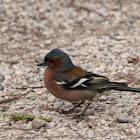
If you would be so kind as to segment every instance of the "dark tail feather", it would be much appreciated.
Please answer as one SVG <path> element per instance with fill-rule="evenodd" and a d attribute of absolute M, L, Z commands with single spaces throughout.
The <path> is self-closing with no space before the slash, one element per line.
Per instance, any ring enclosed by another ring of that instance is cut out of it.
<path fill-rule="evenodd" d="M 136 92 L 140 92 L 140 88 L 127 87 L 116 87 L 112 88 L 112 89 L 120 91 L 129 91 Z"/>
<path fill-rule="evenodd" d="M 126 83 L 113 82 L 112 81 L 109 85 L 110 88 L 114 90 L 123 91 L 129 91 L 136 92 L 140 92 L 140 88 L 138 88 L 128 87 Z"/>

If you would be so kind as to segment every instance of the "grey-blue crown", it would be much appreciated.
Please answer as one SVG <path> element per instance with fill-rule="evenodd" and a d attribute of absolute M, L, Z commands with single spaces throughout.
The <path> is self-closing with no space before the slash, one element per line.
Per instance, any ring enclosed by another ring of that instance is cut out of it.
<path fill-rule="evenodd" d="M 45 59 L 47 59 L 51 57 L 58 58 L 62 59 L 63 63 L 62 66 L 61 66 L 56 70 L 59 72 L 64 72 L 69 70 L 73 68 L 74 66 L 68 54 L 57 48 L 56 48 L 52 50 L 45 56 Z"/>

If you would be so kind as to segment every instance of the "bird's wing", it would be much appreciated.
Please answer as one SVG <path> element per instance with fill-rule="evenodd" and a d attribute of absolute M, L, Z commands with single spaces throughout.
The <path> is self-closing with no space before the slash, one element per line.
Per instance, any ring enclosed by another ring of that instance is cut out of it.
<path fill-rule="evenodd" d="M 91 90 L 96 89 L 98 90 L 105 89 L 108 84 L 110 83 L 109 79 L 103 76 L 91 73 L 86 74 L 84 77 L 77 78 L 73 77 L 73 78 L 71 77 L 70 81 L 66 81 L 65 79 L 63 80 L 61 79 L 61 84 L 60 84 L 63 88 L 73 90 Z M 62 82 L 63 81 L 63 84 Z"/>

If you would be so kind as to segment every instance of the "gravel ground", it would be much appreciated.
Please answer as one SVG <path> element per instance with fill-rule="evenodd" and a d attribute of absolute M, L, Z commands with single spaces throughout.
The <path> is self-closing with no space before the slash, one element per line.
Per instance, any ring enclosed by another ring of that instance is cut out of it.
<path fill-rule="evenodd" d="M 43 86 L 43 76 L 44 68 L 38 68 L 36 65 L 44 56 L 48 52 L 54 48 L 60 48 L 70 54 L 74 64 L 80 66 L 89 71 L 107 76 L 112 80 L 126 82 L 132 86 L 139 87 L 140 83 L 140 1 L 138 0 L 90 0 L 71 0 L 67 1 L 63 0 L 32 0 L 28 1 L 20 0 L 1 0 L 0 3 L 0 111 L 5 113 L 32 114 L 37 117 L 54 118 L 50 123 L 39 119 L 35 119 L 27 124 L 25 120 L 15 121 L 6 118 L 0 117 L 0 140 L 8 139 L 13 140 L 28 139 L 47 140 L 76 140 L 90 139 L 97 140 L 140 140 L 140 97 L 139 93 L 125 92 L 114 93 L 101 97 L 98 101 L 94 101 L 83 118 L 73 119 L 74 114 L 65 115 L 60 113 L 62 109 L 69 110 L 73 105 L 69 102 L 60 100 L 51 95 Z M 84 106 L 76 110 L 77 115 L 82 110 Z"/>

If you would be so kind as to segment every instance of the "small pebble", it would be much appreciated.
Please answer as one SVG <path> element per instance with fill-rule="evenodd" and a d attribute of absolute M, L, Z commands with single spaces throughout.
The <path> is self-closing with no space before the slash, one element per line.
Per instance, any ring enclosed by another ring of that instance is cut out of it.
<path fill-rule="evenodd" d="M 4 99 L 7 100 L 10 98 L 8 96 L 4 96 Z"/>
<path fill-rule="evenodd" d="M 0 89 L 2 89 L 6 88 L 6 85 L 2 85 L 4 84 L 0 85 Z"/>
<path fill-rule="evenodd" d="M 118 114 L 116 120 L 120 122 L 121 123 L 128 123 L 130 119 L 129 117 L 123 114 L 119 114 L 119 116 Z"/>
<path fill-rule="evenodd" d="M 137 128 L 137 132 L 140 136 L 140 128 Z"/>
<path fill-rule="evenodd" d="M 1 83 L 4 79 L 0 74 L 0 81 Z"/>
<path fill-rule="evenodd" d="M 89 119 L 94 121 L 97 117 L 92 115 L 89 115 L 88 118 Z"/>
<path fill-rule="evenodd" d="M 139 126 L 140 128 L 140 122 L 139 122 L 136 124 L 138 128 Z"/>
<path fill-rule="evenodd" d="M 7 137 L 7 134 L 2 134 L 1 136 L 0 134 L 0 138 L 4 138 Z"/>
<path fill-rule="evenodd" d="M 130 129 L 133 134 L 136 134 L 137 131 L 136 128 L 132 128 Z"/>
<path fill-rule="evenodd" d="M 40 129 L 41 127 L 45 127 L 46 125 L 46 121 L 44 120 L 38 119 L 34 119 L 32 122 L 32 128 L 35 129 Z"/>
<path fill-rule="evenodd" d="M 103 95 L 97 100 L 102 101 L 106 101 L 107 100 L 107 96 Z"/>
<path fill-rule="evenodd" d="M 90 138 L 94 138 L 95 137 L 94 132 L 93 130 L 89 130 L 88 132 L 87 130 L 87 136 Z"/>
<path fill-rule="evenodd" d="M 14 94 L 10 92 L 6 92 L 7 97 L 8 96 L 12 96 Z"/>
<path fill-rule="evenodd" d="M 5 76 L 4 77 L 5 80 L 10 80 L 11 78 L 11 76 L 9 75 L 7 75 Z"/>
<path fill-rule="evenodd" d="M 38 110 L 33 110 L 33 115 L 37 116 L 36 117 L 36 118 L 40 118 L 41 116 L 41 112 Z"/>
<path fill-rule="evenodd" d="M 21 71 L 15 71 L 15 74 L 19 77 L 21 77 L 23 75 Z"/>
<path fill-rule="evenodd" d="M 37 98 L 35 96 L 31 96 L 30 99 L 31 100 L 35 100 Z"/>
<path fill-rule="evenodd" d="M 20 106 L 19 109 L 24 109 L 25 107 L 24 106 Z"/>
<path fill-rule="evenodd" d="M 48 98 L 49 103 L 50 102 L 55 102 L 56 101 L 56 97 L 52 95 Z"/>
<path fill-rule="evenodd" d="M 6 95 L 6 93 L 4 92 L 0 92 L 0 97 L 5 97 Z"/>
<path fill-rule="evenodd" d="M 101 124 L 104 124 L 102 125 L 106 124 L 106 121 L 105 120 L 101 120 Z"/>
<path fill-rule="evenodd" d="M 52 42 L 52 40 L 46 40 L 45 43 L 45 45 L 50 45 Z"/>

